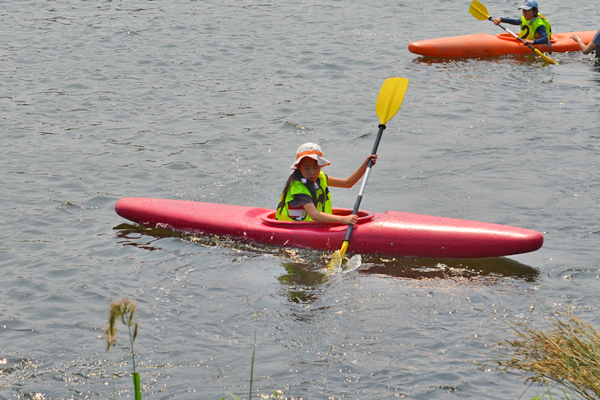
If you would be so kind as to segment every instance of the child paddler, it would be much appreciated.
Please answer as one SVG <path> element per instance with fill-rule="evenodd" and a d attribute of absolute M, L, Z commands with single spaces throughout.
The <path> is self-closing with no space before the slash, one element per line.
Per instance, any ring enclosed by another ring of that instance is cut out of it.
<path fill-rule="evenodd" d="M 546 44 L 550 47 L 550 52 L 552 52 L 550 40 L 551 36 L 551 26 L 547 19 L 543 15 L 538 13 L 538 4 L 536 0 L 525 0 L 522 5 L 518 8 L 522 10 L 522 16 L 520 19 L 496 18 L 493 20 L 494 24 L 505 23 L 515 25 L 520 25 L 521 30 L 519 36 L 524 42 L 531 45 Z"/>
<path fill-rule="evenodd" d="M 276 212 L 276 219 L 286 221 L 304 221 L 335 222 L 350 225 L 356 224 L 358 220 L 357 215 L 333 215 L 331 198 L 328 187 L 351 188 L 364 174 L 368 166 L 369 160 L 373 159 L 373 166 L 376 162 L 378 155 L 371 155 L 367 157 L 355 172 L 345 179 L 336 178 L 322 173 L 321 168 L 331 164 L 323 156 L 320 146 L 314 143 L 305 143 L 297 149 L 295 163 L 290 167 L 293 171 L 285 184 Z"/>

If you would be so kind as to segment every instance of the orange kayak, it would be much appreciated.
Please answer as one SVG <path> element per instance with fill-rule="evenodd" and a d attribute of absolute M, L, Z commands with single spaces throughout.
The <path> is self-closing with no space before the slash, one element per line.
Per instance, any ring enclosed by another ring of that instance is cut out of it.
<path fill-rule="evenodd" d="M 503 33 L 495 35 L 483 33 L 470 35 L 424 40 L 410 43 L 408 49 L 413 53 L 425 56 L 444 57 L 460 57 L 473 58 L 506 55 L 529 54 L 535 54 L 532 50 L 508 33 Z M 573 32 L 552 34 L 551 44 L 554 52 L 580 51 L 579 45 L 569 37 L 576 34 L 582 39 L 584 43 L 589 43 L 593 38 L 597 31 L 584 31 L 582 32 Z M 549 52 L 549 45 L 537 45 L 536 48 L 543 52 Z"/>

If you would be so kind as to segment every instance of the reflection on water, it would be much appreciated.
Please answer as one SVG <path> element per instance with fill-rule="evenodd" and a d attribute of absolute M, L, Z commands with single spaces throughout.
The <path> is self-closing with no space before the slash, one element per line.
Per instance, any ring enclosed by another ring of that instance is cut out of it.
<path fill-rule="evenodd" d="M 600 59 L 596 59 L 594 62 L 592 67 L 592 71 L 600 73 Z M 596 77 L 592 77 L 594 78 L 591 78 L 591 81 L 596 83 L 599 84 L 600 84 L 600 78 Z"/>
<path fill-rule="evenodd" d="M 430 279 L 438 279 L 467 281 L 471 284 L 480 285 L 491 285 L 503 282 L 506 278 L 535 282 L 540 273 L 537 269 L 510 259 L 502 257 L 479 259 L 447 259 L 403 258 L 385 259 L 373 256 L 365 256 L 358 272 L 361 275 L 377 275 L 384 277 L 421 280 Z M 284 262 L 285 273 L 278 277 L 279 282 L 286 286 L 286 295 L 291 302 L 298 303 L 310 303 L 319 298 L 319 286 L 332 281 L 337 275 L 331 275 L 327 269 L 323 267 L 323 258 L 312 262 L 305 260 L 298 262 Z"/>
<path fill-rule="evenodd" d="M 281 248 L 259 245 L 250 241 L 246 242 L 235 240 L 225 236 L 213 235 L 195 235 L 188 233 L 179 232 L 167 229 L 155 228 L 151 228 L 135 224 L 123 223 L 113 228 L 120 243 L 125 246 L 132 246 L 147 250 L 154 250 L 165 251 L 162 247 L 155 245 L 160 239 L 171 238 L 176 238 L 203 246 L 209 248 L 225 248 L 253 252 L 251 253 L 270 254 L 287 258 L 296 258 L 297 250 L 286 248 Z"/>
<path fill-rule="evenodd" d="M 508 258 L 502 257 L 475 259 L 435 259 L 406 257 L 389 259 L 383 259 L 379 257 L 365 257 L 360 274 L 377 274 L 401 278 L 420 279 L 438 278 L 443 279 L 466 279 L 482 283 L 492 283 L 500 279 L 510 278 L 533 282 L 538 278 L 540 272 L 536 269 Z"/>
<path fill-rule="evenodd" d="M 116 232 L 116 237 L 123 240 L 117 242 L 125 246 L 132 246 L 148 250 L 160 250 L 160 248 L 152 245 L 155 242 L 161 239 L 169 237 L 182 237 L 182 234 L 174 231 L 156 228 L 149 228 L 138 225 L 126 224 L 121 224 L 113 228 Z M 142 242 L 138 240 L 144 237 L 150 237 L 150 240 Z"/>
<path fill-rule="evenodd" d="M 281 263 L 286 272 L 277 278 L 280 283 L 285 286 L 285 296 L 289 301 L 300 304 L 311 303 L 318 299 L 318 292 L 317 287 L 327 281 L 327 273 L 321 268 L 316 268 L 312 265 L 301 263 Z"/>
<path fill-rule="evenodd" d="M 530 64 L 538 64 L 542 67 L 546 67 L 550 65 L 538 56 L 532 53 L 533 54 L 495 56 L 478 58 L 466 57 L 442 57 L 418 56 L 413 59 L 413 63 L 425 65 L 446 64 L 463 64 L 471 62 L 495 64 L 500 60 L 505 63 L 517 65 Z"/>

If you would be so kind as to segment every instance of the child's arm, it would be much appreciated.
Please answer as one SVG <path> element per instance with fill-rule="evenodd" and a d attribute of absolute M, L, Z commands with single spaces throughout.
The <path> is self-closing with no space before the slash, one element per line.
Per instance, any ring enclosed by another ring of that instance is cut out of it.
<path fill-rule="evenodd" d="M 500 23 L 507 23 L 513 25 L 520 25 L 521 23 L 520 19 L 501 18 L 497 17 L 498 18 L 494 18 L 493 22 L 496 26 L 497 25 Z"/>
<path fill-rule="evenodd" d="M 548 39 L 545 27 L 542 24 L 536 31 L 536 33 L 540 36 L 539 38 L 534 40 L 528 39 L 522 39 L 524 43 L 532 44 L 535 45 L 542 44 L 546 44 L 548 43 Z"/>
<path fill-rule="evenodd" d="M 324 213 L 318 211 L 313 203 L 308 203 L 303 206 L 305 210 L 310 216 L 314 221 L 323 222 L 335 222 L 344 224 L 349 225 L 354 225 L 358 222 L 358 218 L 355 214 L 349 215 L 336 215 Z"/>
<path fill-rule="evenodd" d="M 336 178 L 328 175 L 327 185 L 331 187 L 351 188 L 362 177 L 366 170 L 368 166 L 369 160 L 373 159 L 373 165 L 376 165 L 377 155 L 371 155 L 366 158 L 361 165 L 355 172 L 345 179 Z"/>

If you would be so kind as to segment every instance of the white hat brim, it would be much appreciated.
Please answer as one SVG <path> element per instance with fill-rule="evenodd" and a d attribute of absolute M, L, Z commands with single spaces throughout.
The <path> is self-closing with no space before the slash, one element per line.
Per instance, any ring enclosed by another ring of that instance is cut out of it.
<path fill-rule="evenodd" d="M 301 161 L 304 157 L 309 157 L 317 161 L 319 167 L 323 167 L 331 164 L 330 163 L 330 162 L 323 157 L 316 154 L 308 154 L 302 156 L 295 161 L 295 162 L 290 168 L 295 170 L 298 166 Z"/>

